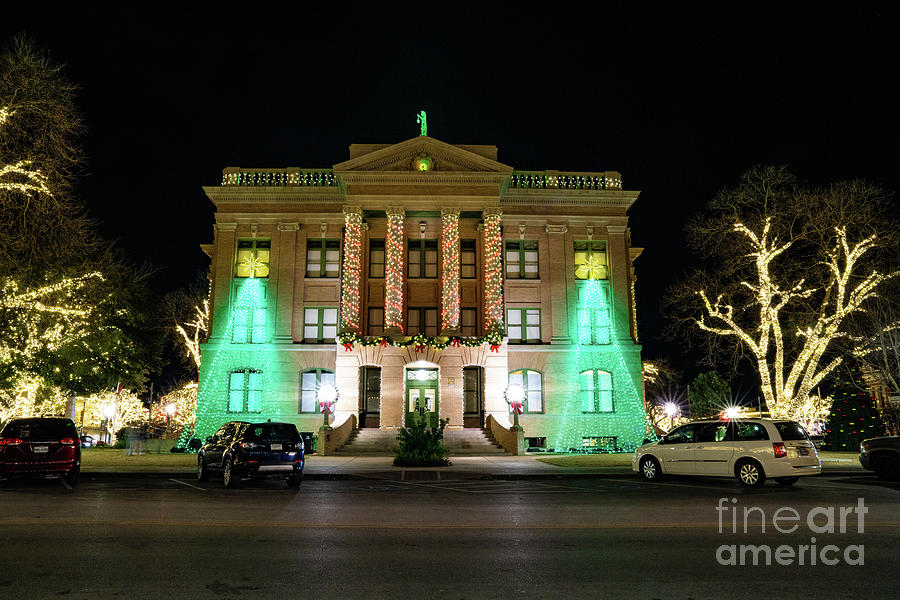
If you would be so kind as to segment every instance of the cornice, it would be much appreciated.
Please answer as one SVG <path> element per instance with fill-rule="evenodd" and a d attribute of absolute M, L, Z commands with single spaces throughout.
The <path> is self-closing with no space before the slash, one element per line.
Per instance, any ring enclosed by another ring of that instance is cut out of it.
<path fill-rule="evenodd" d="M 543 206 L 585 206 L 607 208 L 629 208 L 638 197 L 639 192 L 602 190 L 569 190 L 547 189 L 515 189 L 509 188 L 500 196 L 500 205 Z"/>
<path fill-rule="evenodd" d="M 267 204 L 342 204 L 346 201 L 343 192 L 335 187 L 321 188 L 298 186 L 269 187 L 209 186 L 204 186 L 203 189 L 207 196 L 215 205 L 248 203 Z"/>

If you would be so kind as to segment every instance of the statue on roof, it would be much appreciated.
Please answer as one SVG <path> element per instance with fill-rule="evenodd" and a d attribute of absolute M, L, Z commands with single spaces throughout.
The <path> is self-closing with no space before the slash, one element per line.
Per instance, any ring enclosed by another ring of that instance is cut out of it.
<path fill-rule="evenodd" d="M 420 136 L 427 136 L 427 130 L 426 113 L 423 109 L 417 116 L 417 123 L 421 124 L 420 131 Z"/>

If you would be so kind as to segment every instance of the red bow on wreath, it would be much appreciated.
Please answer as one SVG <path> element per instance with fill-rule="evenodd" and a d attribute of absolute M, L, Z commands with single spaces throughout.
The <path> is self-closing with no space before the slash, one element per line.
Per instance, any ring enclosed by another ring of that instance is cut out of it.
<path fill-rule="evenodd" d="M 456 338 L 453 338 L 451 344 L 455 347 L 459 347 L 460 345 L 460 339 Z"/>
<path fill-rule="evenodd" d="M 343 345 L 346 352 L 352 351 L 353 347 L 353 346 L 352 342 L 345 342 Z"/>
<path fill-rule="evenodd" d="M 521 402 L 510 402 L 510 406 L 512 411 L 516 414 L 521 415 L 523 412 L 523 403 Z"/>
<path fill-rule="evenodd" d="M 500 346 L 496 344 L 491 344 L 491 349 L 490 347 L 491 352 L 495 352 L 499 353 L 499 350 Z"/>
<path fill-rule="evenodd" d="M 426 351 L 425 350 L 425 345 L 423 344 L 417 344 L 415 348 L 415 350 L 417 353 Z"/>
<path fill-rule="evenodd" d="M 387 346 L 389 342 L 388 339 L 384 338 L 383 337 L 380 343 L 380 346 L 383 348 Z"/>
<path fill-rule="evenodd" d="M 333 401 L 320 401 L 321 412 L 325 414 L 332 414 Z"/>

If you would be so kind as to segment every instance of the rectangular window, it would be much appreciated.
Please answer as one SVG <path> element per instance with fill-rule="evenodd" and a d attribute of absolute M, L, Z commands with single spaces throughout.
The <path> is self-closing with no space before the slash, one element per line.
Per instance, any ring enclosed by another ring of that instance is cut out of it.
<path fill-rule="evenodd" d="M 257 371 L 247 370 L 229 373 L 229 393 L 228 412 L 237 413 L 261 413 L 262 380 L 261 373 Z"/>
<path fill-rule="evenodd" d="M 460 315 L 460 320 L 461 336 L 474 337 L 478 336 L 477 319 L 477 308 L 473 307 L 462 307 Z"/>
<path fill-rule="evenodd" d="M 334 239 L 307 239 L 307 259 L 306 276 L 313 278 L 335 278 L 339 276 L 340 264 L 340 240 Z"/>
<path fill-rule="evenodd" d="M 315 343 L 324 343 L 333 342 L 337 334 L 337 324 L 338 308 L 323 307 L 317 308 L 308 307 L 304 309 L 304 342 Z"/>
<path fill-rule="evenodd" d="M 581 372 L 579 379 L 580 386 L 579 391 L 583 413 L 605 413 L 614 411 L 611 374 L 603 371 L 595 370 Z"/>
<path fill-rule="evenodd" d="M 527 449 L 546 449 L 546 437 L 526 437 L 525 441 Z"/>
<path fill-rule="evenodd" d="M 326 384 L 335 385 L 335 376 L 333 372 L 323 369 L 312 369 L 301 373 L 301 379 L 300 383 L 301 393 L 299 412 L 304 413 L 314 413 L 320 410 L 317 399 L 317 393 L 320 386 Z"/>
<path fill-rule="evenodd" d="M 507 310 L 507 334 L 509 338 L 509 343 L 541 343 L 540 318 L 540 309 L 536 308 L 514 308 Z"/>
<path fill-rule="evenodd" d="M 407 309 L 407 329 L 406 334 L 410 336 L 416 335 L 420 333 L 433 337 L 437 335 L 438 320 L 437 317 L 437 309 L 428 307 L 411 307 Z"/>
<path fill-rule="evenodd" d="M 233 310 L 232 343 L 266 343 L 266 323 L 267 309 L 263 307 L 238 307 Z"/>
<path fill-rule="evenodd" d="M 577 320 L 578 343 L 581 344 L 591 345 L 610 344 L 610 320 L 608 307 L 604 305 L 603 307 L 597 308 L 581 308 L 576 310 Z"/>
<path fill-rule="evenodd" d="M 462 239 L 460 242 L 460 278 L 465 279 L 473 279 L 477 277 L 477 267 L 476 240 L 472 239 Z"/>
<path fill-rule="evenodd" d="M 508 385 L 518 385 L 522 387 L 525 395 L 523 409 L 525 413 L 539 413 L 543 412 L 543 401 L 542 374 L 538 371 L 527 369 L 522 369 L 509 373 L 508 378 Z"/>
<path fill-rule="evenodd" d="M 587 450 L 592 450 L 602 452 L 614 452 L 618 451 L 617 440 L 617 436 L 599 436 L 595 437 L 582 437 L 582 447 Z"/>
<path fill-rule="evenodd" d="M 505 242 L 506 277 L 509 278 L 539 279 L 538 258 L 538 241 L 509 240 Z"/>
<path fill-rule="evenodd" d="M 369 278 L 384 278 L 385 274 L 385 239 L 370 239 L 369 244 Z"/>
<path fill-rule="evenodd" d="M 408 239 L 408 278 L 437 278 L 438 252 L 438 244 L 437 240 L 429 239 Z"/>
<path fill-rule="evenodd" d="M 269 268 L 271 245 L 271 241 L 267 239 L 248 239 L 238 240 L 235 269 L 235 278 L 248 278 L 252 277 L 261 278 L 267 278 L 269 275 Z"/>
<path fill-rule="evenodd" d="M 606 248 L 606 242 L 602 241 L 574 241 L 574 256 L 575 278 L 583 280 L 591 279 L 600 280 L 604 280 L 608 279 L 608 272 Z"/>
<path fill-rule="evenodd" d="M 368 336 L 379 336 L 383 334 L 384 330 L 384 307 L 369 307 L 368 312 Z"/>

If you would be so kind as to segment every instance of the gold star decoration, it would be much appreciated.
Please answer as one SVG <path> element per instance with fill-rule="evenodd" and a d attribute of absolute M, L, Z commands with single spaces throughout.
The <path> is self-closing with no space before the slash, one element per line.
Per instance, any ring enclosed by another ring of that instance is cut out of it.
<path fill-rule="evenodd" d="M 605 274 L 606 267 L 596 256 L 589 256 L 585 262 L 576 269 L 576 275 L 580 278 L 584 279 L 585 278 L 593 280 L 602 278 Z"/>
<path fill-rule="evenodd" d="M 257 256 L 255 252 L 252 252 L 238 264 L 240 267 L 248 272 L 250 277 L 253 278 L 260 274 L 262 274 L 266 272 L 268 268 L 267 264 Z"/>

